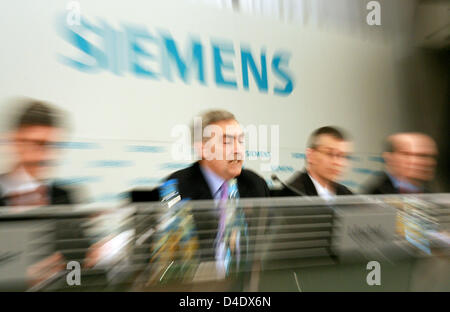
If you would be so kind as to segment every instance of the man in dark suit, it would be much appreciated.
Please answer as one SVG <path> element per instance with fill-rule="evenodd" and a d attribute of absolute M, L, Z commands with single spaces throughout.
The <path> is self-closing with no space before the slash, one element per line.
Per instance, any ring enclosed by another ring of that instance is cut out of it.
<path fill-rule="evenodd" d="M 215 200 L 217 204 L 211 211 L 193 211 L 193 217 L 196 228 L 199 232 L 200 252 L 202 259 L 213 260 L 215 253 L 218 260 L 217 246 L 219 246 L 221 226 L 225 221 L 225 215 L 222 210 L 223 202 L 228 198 L 236 196 L 241 198 L 264 197 L 269 197 L 269 190 L 265 180 L 252 171 L 242 168 L 244 157 L 244 132 L 233 114 L 223 110 L 214 110 L 204 113 L 201 117 L 201 122 L 194 122 L 194 149 L 200 160 L 189 167 L 178 171 L 170 175 L 167 179 L 176 179 L 178 184 L 178 191 L 183 199 L 200 200 Z M 245 218 L 243 214 L 239 214 L 242 223 L 237 227 L 240 232 L 241 242 L 245 237 Z M 231 189 L 237 185 L 237 194 L 232 194 Z M 195 134 L 200 134 L 197 138 Z M 242 254 L 247 252 L 242 250 Z"/>
<path fill-rule="evenodd" d="M 178 182 L 178 188 L 182 198 L 188 198 L 194 200 L 210 200 L 214 198 L 212 191 L 214 193 L 213 185 L 208 183 L 203 173 L 202 162 L 199 161 L 184 169 L 178 171 L 170 175 L 168 179 L 176 179 Z M 236 178 L 238 186 L 239 194 L 241 198 L 268 197 L 269 195 L 269 190 L 265 181 L 259 176 L 251 170 L 242 169 L 240 174 Z M 217 193 L 218 189 L 214 191 Z"/>
<path fill-rule="evenodd" d="M 250 170 L 242 168 L 244 156 L 244 134 L 241 127 L 232 114 L 226 111 L 220 110 L 206 112 L 201 117 L 201 124 L 194 126 L 194 132 L 203 133 L 202 137 L 194 139 L 194 148 L 200 158 L 200 160 L 189 167 L 178 171 L 170 175 L 167 179 L 177 179 L 179 191 L 182 198 L 189 198 L 193 200 L 208 199 L 220 199 L 220 189 L 224 183 L 236 178 L 240 197 L 269 197 L 269 190 L 265 180 Z"/>
<path fill-rule="evenodd" d="M 287 184 L 297 192 L 285 187 L 280 192 L 282 196 L 296 196 L 302 194 L 309 196 L 319 196 L 326 199 L 330 199 L 337 195 L 351 195 L 352 193 L 348 188 L 336 182 L 348 164 L 348 158 L 351 148 L 351 144 L 345 136 L 342 131 L 334 127 L 327 126 L 318 129 L 313 132 L 309 139 L 308 147 L 306 151 L 306 167 L 304 171 L 296 173 Z"/>
<path fill-rule="evenodd" d="M 63 116 L 60 110 L 47 103 L 30 99 L 22 102 L 15 102 L 16 106 L 22 106 L 13 122 L 9 135 L 9 145 L 14 161 L 10 171 L 0 176 L 0 206 L 28 206 L 33 207 L 53 205 L 63 205 L 74 204 L 76 199 L 69 191 L 57 186 L 46 178 L 56 162 L 56 156 L 54 146 L 59 139 L 63 130 L 62 120 Z M 65 261 L 76 259 L 83 259 L 86 255 L 86 251 L 90 246 L 83 233 L 82 221 L 70 219 L 54 220 L 55 240 L 55 251 L 49 256 L 39 261 L 28 268 L 28 276 L 30 285 L 34 285 L 46 279 L 54 273 L 65 270 Z M 94 245 L 88 259 L 93 252 L 99 250 Z"/>
<path fill-rule="evenodd" d="M 433 139 L 426 135 L 419 133 L 398 133 L 388 137 L 386 141 L 386 149 L 383 154 L 383 158 L 385 163 L 385 170 L 379 177 L 373 178 L 368 182 L 365 191 L 366 194 L 392 194 L 423 193 L 430 192 L 426 184 L 433 179 L 436 164 L 437 148 Z"/>
<path fill-rule="evenodd" d="M 25 106 L 23 110 L 14 122 L 10 134 L 10 146 L 15 162 L 9 172 L 0 176 L 0 206 L 52 205 L 73 203 L 73 196 L 67 191 L 45 180 L 49 171 L 55 163 L 55 151 L 52 147 L 59 138 L 62 130 L 61 119 L 61 113 L 55 108 L 46 103 L 34 100 L 29 100 L 24 103 L 19 103 Z"/>

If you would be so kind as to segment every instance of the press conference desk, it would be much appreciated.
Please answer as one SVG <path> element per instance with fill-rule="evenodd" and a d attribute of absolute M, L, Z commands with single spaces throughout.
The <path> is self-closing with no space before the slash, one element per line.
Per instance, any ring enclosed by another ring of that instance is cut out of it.
<path fill-rule="evenodd" d="M 370 271 L 366 269 L 367 262 L 365 263 L 342 264 L 323 266 L 318 266 L 289 270 L 282 270 L 266 271 L 261 274 L 258 291 L 267 292 L 277 292 L 281 291 L 294 292 L 301 291 L 306 292 L 317 291 L 321 292 L 325 291 L 342 292 L 352 291 L 361 292 L 375 292 L 379 291 L 383 292 L 398 291 L 402 292 L 417 291 L 450 291 L 450 257 L 445 258 L 419 259 L 405 259 L 394 263 L 386 262 L 380 262 L 381 270 L 381 285 L 377 285 L 369 286 L 366 281 L 367 276 Z M 294 274 L 298 277 L 296 282 Z"/>
<path fill-rule="evenodd" d="M 151 252 L 156 240 L 152 238 L 140 246 L 142 235 L 154 226 L 159 217 L 158 204 L 146 204 L 142 207 L 135 206 L 115 208 L 63 207 L 44 207 L 26 212 L 2 211 L 0 217 L 3 234 L 0 249 L 3 253 L 20 252 L 20 261 L 2 263 L 0 267 L 5 272 L 18 273 L 16 278 L 18 282 L 36 253 L 43 253 L 43 247 L 73 250 L 77 239 L 57 239 L 62 227 L 54 227 L 62 221 L 83 220 L 83 228 L 91 243 L 103 237 L 132 231 L 131 239 L 121 247 L 121 261 L 104 269 L 82 269 L 80 286 L 67 285 L 65 274 L 56 277 L 41 287 L 27 290 L 38 291 L 286 291 L 292 292 L 325 291 L 450 291 L 450 265 L 448 247 L 433 250 L 427 255 L 402 237 L 394 234 L 396 208 L 389 207 L 377 197 L 341 199 L 332 205 L 319 199 L 298 198 L 269 200 L 240 200 L 239 204 L 245 212 L 248 232 L 241 242 L 243 249 L 240 267 L 225 279 L 214 279 L 212 274 L 205 279 L 193 278 L 163 278 L 162 272 L 152 283 L 145 283 L 154 272 L 152 265 L 166 265 L 170 262 L 150 262 Z M 445 194 L 441 197 L 443 204 L 429 213 L 439 225 L 447 227 L 449 195 Z M 356 244 L 362 229 L 355 230 L 354 224 L 371 229 L 371 222 L 384 230 L 372 232 L 374 245 Z M 372 270 L 367 268 L 368 261 L 377 260 L 380 265 L 380 285 L 368 286 L 367 277 Z M 214 206 L 212 202 L 189 202 L 192 209 L 210 209 Z M 379 234 L 384 231 L 388 238 L 396 237 L 393 245 L 390 240 L 379 239 Z M 0 284 L 8 288 L 12 279 L 3 281 L 5 276 L 0 276 Z M 204 259 L 200 257 L 191 264 L 194 269 Z M 394 198 L 397 203 L 408 202 L 408 198 Z"/>

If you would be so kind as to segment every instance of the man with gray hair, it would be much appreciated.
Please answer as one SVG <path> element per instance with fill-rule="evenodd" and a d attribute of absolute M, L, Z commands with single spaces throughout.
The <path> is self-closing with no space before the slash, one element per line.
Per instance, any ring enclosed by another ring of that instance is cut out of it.
<path fill-rule="evenodd" d="M 233 114 L 223 110 L 212 110 L 203 114 L 194 123 L 194 149 L 200 160 L 186 168 L 169 175 L 168 180 L 176 179 L 178 187 L 178 191 L 182 198 L 196 200 L 216 200 L 216 205 L 212 211 L 203 211 L 199 213 L 194 212 L 193 216 L 199 239 L 201 259 L 210 259 L 215 256 L 218 272 L 227 271 L 226 256 L 230 251 L 232 256 L 239 263 L 240 254 L 246 254 L 245 250 L 240 250 L 240 240 L 246 240 L 246 218 L 242 210 L 238 209 L 234 215 L 234 220 L 228 219 L 227 214 L 226 203 L 229 198 L 245 197 L 249 198 L 269 196 L 269 190 L 265 180 L 252 171 L 242 168 L 244 157 L 244 132 Z M 209 242 L 214 241 L 213 248 Z"/>
<path fill-rule="evenodd" d="M 244 143 L 244 134 L 240 125 L 233 114 L 224 110 L 213 110 L 203 113 L 200 117 L 199 122 L 194 122 L 194 149 L 200 160 L 189 167 L 178 171 L 170 175 L 168 179 L 177 179 L 179 191 L 182 198 L 189 198 L 193 200 L 208 199 L 220 199 L 222 186 L 227 182 L 235 178 L 240 197 L 265 197 L 269 196 L 269 190 L 265 181 L 255 173 L 249 170 L 242 168 L 245 150 Z"/>

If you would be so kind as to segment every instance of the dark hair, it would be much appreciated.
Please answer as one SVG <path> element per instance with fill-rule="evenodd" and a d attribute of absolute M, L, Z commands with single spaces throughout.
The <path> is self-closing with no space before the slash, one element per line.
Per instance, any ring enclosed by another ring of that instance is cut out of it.
<path fill-rule="evenodd" d="M 347 141 L 348 140 L 348 136 L 344 133 L 344 131 L 336 127 L 329 126 L 325 126 L 317 129 L 310 135 L 310 137 L 308 141 L 308 146 L 309 148 L 313 148 L 317 147 L 317 143 L 318 139 L 321 135 L 329 135 L 339 140 Z"/>
<path fill-rule="evenodd" d="M 25 104 L 25 108 L 22 112 L 18 117 L 14 125 L 15 129 L 27 126 L 38 126 L 61 127 L 61 113 L 57 109 L 46 103 L 36 100 L 30 100 Z"/>

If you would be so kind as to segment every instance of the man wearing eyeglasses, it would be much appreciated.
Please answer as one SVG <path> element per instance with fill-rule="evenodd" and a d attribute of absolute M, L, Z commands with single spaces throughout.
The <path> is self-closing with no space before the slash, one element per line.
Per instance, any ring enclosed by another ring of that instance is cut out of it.
<path fill-rule="evenodd" d="M 420 193 L 425 193 L 430 191 L 427 184 L 434 178 L 436 163 L 436 158 L 438 153 L 436 145 L 432 138 L 422 133 L 398 133 L 388 137 L 386 141 L 386 149 L 383 154 L 383 158 L 385 163 L 385 172 L 380 176 L 371 180 L 368 184 L 369 185 L 366 189 L 366 194 L 397 194 Z"/>
<path fill-rule="evenodd" d="M 348 159 L 351 148 L 351 144 L 342 131 L 334 127 L 326 126 L 315 130 L 310 136 L 306 153 L 306 163 L 305 170 L 294 175 L 287 184 L 293 189 L 297 191 L 296 193 L 287 188 L 282 189 L 281 196 L 295 196 L 301 194 L 308 196 L 319 196 L 327 200 L 331 199 L 337 195 L 351 195 L 352 193 L 348 188 L 341 184 L 337 183 L 337 181 L 348 165 Z"/>
<path fill-rule="evenodd" d="M 41 206 L 75 204 L 77 199 L 72 193 L 50 182 L 49 175 L 56 163 L 57 157 L 55 146 L 60 139 L 63 131 L 63 114 L 59 109 L 47 103 L 32 99 L 28 99 L 22 102 L 15 102 L 15 106 L 21 106 L 9 132 L 9 140 L 8 145 L 14 161 L 9 172 L 0 175 L 0 206 L 25 206 L 31 209 Z M 55 240 L 54 251 L 48 256 L 44 257 L 45 251 L 41 253 L 42 259 L 38 260 L 27 268 L 26 275 L 28 286 L 33 286 L 66 269 L 66 262 L 70 260 L 77 260 L 85 258 L 84 267 L 94 266 L 100 258 L 103 241 L 90 245 L 84 234 L 83 220 L 67 219 L 55 220 L 54 231 Z"/>
<path fill-rule="evenodd" d="M 0 176 L 0 205 L 16 206 L 70 204 L 72 203 L 72 199 L 67 191 L 54 185 L 55 184 L 45 182 L 51 168 L 54 166 L 56 158 L 55 151 L 53 147 L 55 143 L 59 138 L 62 132 L 61 115 L 57 109 L 46 103 L 34 100 L 28 100 L 23 104 L 18 102 L 18 105 L 24 105 L 24 109 L 20 113 L 15 120 L 9 135 L 10 139 L 9 147 L 13 156 L 14 162 L 11 170 L 7 173 Z"/>

